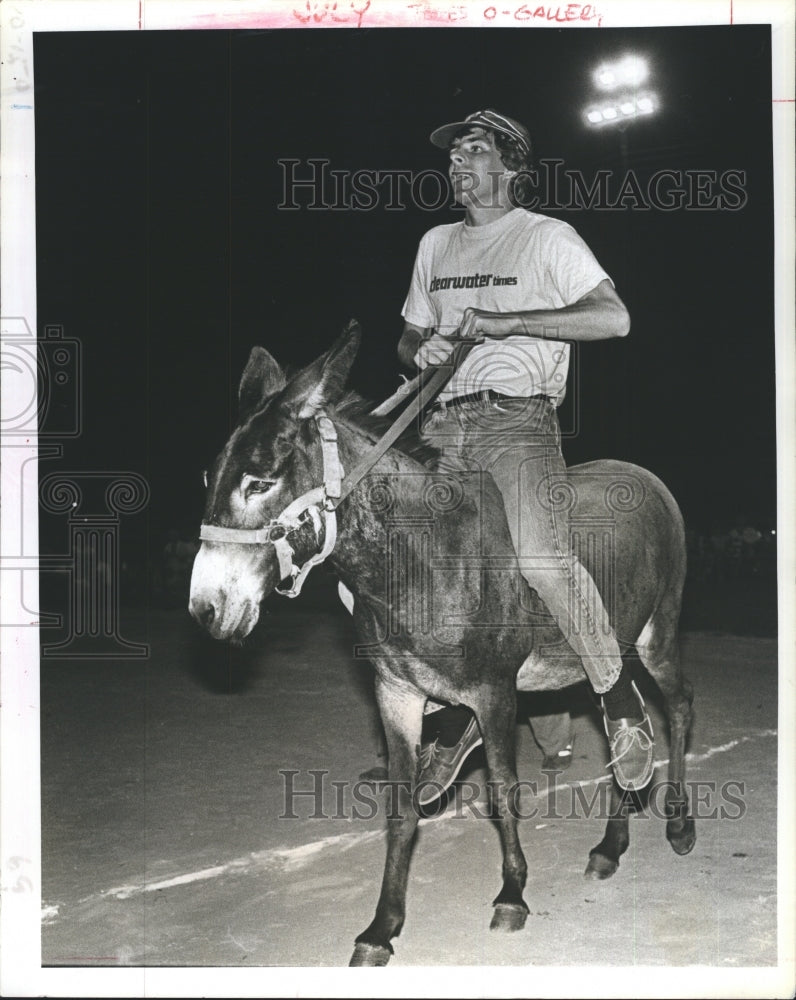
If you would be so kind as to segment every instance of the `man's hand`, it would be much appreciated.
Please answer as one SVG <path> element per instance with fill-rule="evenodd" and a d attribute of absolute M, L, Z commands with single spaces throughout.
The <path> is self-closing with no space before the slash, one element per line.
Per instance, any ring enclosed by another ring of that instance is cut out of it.
<path fill-rule="evenodd" d="M 435 332 L 421 344 L 413 359 L 414 363 L 418 368 L 423 369 L 430 365 L 440 365 L 445 363 L 450 357 L 456 346 L 456 341 L 452 341 Z"/>
<path fill-rule="evenodd" d="M 413 359 L 418 368 L 424 368 L 430 365 L 441 365 L 448 361 L 456 346 L 463 341 L 483 342 L 489 336 L 499 337 L 507 335 L 500 323 L 501 314 L 469 308 L 464 311 L 461 325 L 450 339 L 435 332 L 421 344 Z"/>
<path fill-rule="evenodd" d="M 457 344 L 463 341 L 472 341 L 479 343 L 488 338 L 500 339 L 512 333 L 509 315 L 468 307 L 463 313 L 461 325 L 450 339 L 434 331 L 427 339 L 423 340 L 412 359 L 415 365 L 421 370 L 430 365 L 441 365 L 448 361 Z"/>
<path fill-rule="evenodd" d="M 486 339 L 500 339 L 509 335 L 511 331 L 506 314 L 497 313 L 475 308 L 469 307 L 463 313 L 462 320 L 457 335 L 461 340 L 473 340 L 480 342 Z"/>

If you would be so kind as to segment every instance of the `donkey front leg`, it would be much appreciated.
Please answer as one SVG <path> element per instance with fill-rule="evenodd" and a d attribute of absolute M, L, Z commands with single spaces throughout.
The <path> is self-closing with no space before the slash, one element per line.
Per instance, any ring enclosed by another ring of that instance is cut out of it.
<path fill-rule="evenodd" d="M 416 778 L 425 696 L 410 689 L 391 685 L 377 678 L 376 693 L 387 742 L 389 759 L 388 768 L 391 795 L 387 799 L 387 853 L 381 891 L 374 920 L 357 938 L 350 966 L 385 966 L 394 952 L 390 940 L 399 934 L 405 918 L 405 900 L 411 851 L 418 822 L 418 814 L 414 807 L 413 794 Z"/>
<path fill-rule="evenodd" d="M 589 860 L 584 874 L 588 879 L 603 880 L 611 877 L 619 867 L 619 859 L 629 847 L 629 807 L 633 800 L 634 793 L 623 793 L 614 779 L 611 784 L 611 798 L 610 811 L 603 839 L 589 852 Z"/>
<path fill-rule="evenodd" d="M 489 774 L 493 816 L 499 827 L 503 856 L 503 887 L 493 902 L 494 911 L 489 929 L 507 932 L 520 930 L 524 927 L 529 910 L 523 898 L 523 892 L 527 876 L 527 865 L 519 842 L 514 797 L 518 792 L 515 758 L 516 693 L 513 685 L 504 692 L 490 692 L 489 703 L 476 711 L 483 738 Z"/>

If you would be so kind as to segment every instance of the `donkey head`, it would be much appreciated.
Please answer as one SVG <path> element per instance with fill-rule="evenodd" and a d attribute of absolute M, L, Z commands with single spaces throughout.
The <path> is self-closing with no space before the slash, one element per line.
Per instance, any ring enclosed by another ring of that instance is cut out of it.
<path fill-rule="evenodd" d="M 352 320 L 328 352 L 288 380 L 269 352 L 260 347 L 253 348 L 239 386 L 239 423 L 209 472 L 203 525 L 251 531 L 268 527 L 298 497 L 323 484 L 322 450 L 315 418 L 340 399 L 360 342 L 360 328 Z M 240 641 L 248 635 L 258 620 L 260 603 L 279 583 L 283 575 L 274 543 L 268 541 L 255 544 L 237 540 L 232 530 L 221 541 L 204 540 L 194 562 L 189 609 L 194 618 L 216 638 Z M 321 546 L 311 522 L 290 535 L 297 559 L 305 559 Z"/>

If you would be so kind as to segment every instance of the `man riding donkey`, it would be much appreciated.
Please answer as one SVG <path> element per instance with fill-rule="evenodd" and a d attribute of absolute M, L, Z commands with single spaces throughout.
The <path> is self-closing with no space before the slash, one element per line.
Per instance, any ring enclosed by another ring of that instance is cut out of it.
<path fill-rule="evenodd" d="M 601 704 L 615 778 L 624 790 L 644 788 L 652 776 L 654 748 L 651 724 L 643 701 L 624 664 L 600 596 L 589 573 L 570 550 L 567 517 L 553 495 L 565 472 L 557 410 L 564 397 L 570 349 L 566 341 L 592 341 L 626 336 L 630 318 L 612 283 L 582 239 L 567 223 L 520 208 L 532 156 L 529 132 L 520 122 L 489 109 L 434 130 L 430 142 L 448 151 L 454 197 L 465 209 L 464 221 L 432 228 L 420 242 L 408 295 L 402 311 L 405 323 L 397 350 L 402 363 L 419 368 L 447 363 L 458 341 L 478 341 L 426 415 L 421 436 L 441 452 L 440 469 L 489 472 L 502 495 L 521 573 L 542 599 L 580 660 Z M 425 783 L 427 802 L 450 786 L 470 752 L 482 741 L 473 713 L 461 706 L 443 708 L 426 716 L 419 782 Z"/>

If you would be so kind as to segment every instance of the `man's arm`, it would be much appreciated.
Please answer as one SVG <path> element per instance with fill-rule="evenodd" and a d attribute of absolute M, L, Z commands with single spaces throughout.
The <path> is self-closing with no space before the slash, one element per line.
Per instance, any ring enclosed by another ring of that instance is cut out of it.
<path fill-rule="evenodd" d="M 404 326 L 397 350 L 400 361 L 407 367 L 411 368 L 418 364 L 415 358 L 422 343 L 428 340 L 432 334 L 432 329 L 420 327 L 407 321 Z M 450 345 L 449 354 L 454 345 Z"/>
<path fill-rule="evenodd" d="M 626 336 L 630 328 L 630 318 L 626 308 L 609 280 L 605 279 L 590 292 L 572 305 L 556 309 L 501 313 L 469 308 L 465 312 L 455 340 L 443 337 L 432 330 L 406 322 L 398 347 L 399 358 L 405 366 L 424 368 L 429 364 L 441 364 L 445 362 L 459 339 L 502 339 L 508 336 L 517 335 L 546 339 L 580 341 L 594 341 Z"/>
<path fill-rule="evenodd" d="M 630 328 L 629 313 L 609 280 L 604 280 L 574 304 L 558 309 L 553 309 L 500 313 L 470 308 L 466 309 L 457 335 L 462 339 L 501 339 L 508 336 L 517 335 L 545 339 L 579 341 L 594 341 L 626 336 Z"/>

